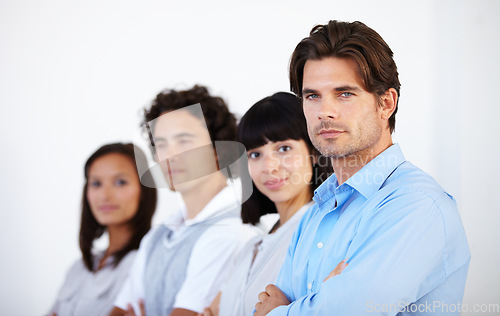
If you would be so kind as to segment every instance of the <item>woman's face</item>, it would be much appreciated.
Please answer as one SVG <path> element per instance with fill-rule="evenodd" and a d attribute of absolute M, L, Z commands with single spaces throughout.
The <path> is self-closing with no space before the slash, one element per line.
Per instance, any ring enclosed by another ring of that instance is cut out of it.
<path fill-rule="evenodd" d="M 99 224 L 108 227 L 126 225 L 136 214 L 139 204 L 141 192 L 140 182 L 134 165 L 131 159 L 122 154 L 116 153 L 110 153 L 96 159 L 91 165 L 89 169 L 87 188 L 87 198 L 93 215 Z"/>
<path fill-rule="evenodd" d="M 251 177 L 256 187 L 260 191 L 272 201 L 276 204 L 291 202 L 304 195 L 309 196 L 309 186 L 312 176 L 312 167 L 311 156 L 304 140 L 289 140 L 274 142 L 269 141 L 264 145 L 248 151 L 248 162 Z"/>

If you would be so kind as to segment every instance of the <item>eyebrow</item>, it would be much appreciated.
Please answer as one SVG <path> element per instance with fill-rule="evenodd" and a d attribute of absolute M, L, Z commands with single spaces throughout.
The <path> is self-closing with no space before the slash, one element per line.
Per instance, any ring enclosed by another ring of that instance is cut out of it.
<path fill-rule="evenodd" d="M 173 138 L 176 139 L 186 137 L 195 137 L 195 135 L 191 133 L 185 132 L 181 132 L 181 133 L 174 135 Z M 162 136 L 157 136 L 153 138 L 155 139 L 153 140 L 158 141 L 166 141 L 166 138 Z"/>
<path fill-rule="evenodd" d="M 343 86 L 342 86 L 334 88 L 334 90 L 338 92 L 345 91 L 354 91 L 356 92 L 362 90 L 358 87 L 345 85 Z M 302 94 L 306 94 L 313 93 L 315 94 L 319 92 L 315 89 L 305 88 L 302 90 Z"/>
<path fill-rule="evenodd" d="M 187 132 L 181 132 L 181 133 L 174 135 L 174 139 L 176 138 L 191 137 L 195 137 L 195 135 Z"/>
<path fill-rule="evenodd" d="M 121 172 L 119 173 L 118 173 L 114 175 L 112 175 L 113 178 L 126 177 L 130 176 L 130 174 L 122 172 Z M 99 176 L 89 175 L 88 179 L 91 180 L 91 179 L 95 179 L 97 180 L 101 178 Z"/>

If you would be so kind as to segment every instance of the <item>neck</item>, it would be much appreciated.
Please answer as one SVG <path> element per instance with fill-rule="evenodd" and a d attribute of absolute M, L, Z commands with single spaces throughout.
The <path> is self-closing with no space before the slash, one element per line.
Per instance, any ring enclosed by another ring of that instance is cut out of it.
<path fill-rule="evenodd" d="M 311 200 L 312 196 L 308 188 L 300 193 L 294 198 L 290 200 L 283 202 L 275 203 L 279 217 L 279 224 L 276 228 L 284 224 L 303 206 Z"/>
<path fill-rule="evenodd" d="M 210 175 L 208 179 L 196 186 L 196 188 L 186 192 L 181 192 L 182 197 L 186 206 L 187 215 L 187 219 L 192 219 L 198 215 L 202 210 L 223 188 L 227 186 L 227 180 L 223 174 L 219 172 L 215 172 L 214 174 Z"/>
<path fill-rule="evenodd" d="M 107 257 L 116 252 L 119 251 L 125 247 L 129 241 L 132 235 L 132 231 L 129 225 L 108 226 L 107 229 L 109 237 L 109 244 L 105 257 Z"/>
<path fill-rule="evenodd" d="M 331 157 L 332 165 L 339 184 L 340 185 L 346 181 L 377 156 L 388 148 L 393 145 L 390 135 L 389 135 L 388 139 L 382 140 L 374 146 L 358 152 L 348 156 L 338 157 Z"/>

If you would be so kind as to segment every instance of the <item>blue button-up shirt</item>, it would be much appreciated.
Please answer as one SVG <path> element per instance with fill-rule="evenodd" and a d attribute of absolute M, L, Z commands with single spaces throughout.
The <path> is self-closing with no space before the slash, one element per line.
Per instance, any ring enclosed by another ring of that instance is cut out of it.
<path fill-rule="evenodd" d="M 427 174 L 406 161 L 399 147 L 396 143 L 376 157 L 340 186 L 335 175 L 327 179 L 316 191 L 313 198 L 316 203 L 303 217 L 291 242 L 288 253 L 276 283 L 292 303 L 275 309 L 269 315 L 344 315 L 349 316 L 372 315 L 458 315 L 463 294 L 470 256 L 467 240 L 457 209 L 455 200 L 449 195 Z M 349 264 L 341 274 L 324 281 L 337 264 L 347 257 Z"/>

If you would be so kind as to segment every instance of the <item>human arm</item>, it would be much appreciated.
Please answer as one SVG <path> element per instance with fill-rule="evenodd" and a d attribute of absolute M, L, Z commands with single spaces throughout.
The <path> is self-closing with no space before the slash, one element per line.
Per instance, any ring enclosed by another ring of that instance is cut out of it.
<path fill-rule="evenodd" d="M 204 309 L 203 312 L 198 314 L 198 316 L 218 316 L 219 314 L 219 309 L 221 294 L 221 292 L 218 292 L 217 296 L 213 299 L 209 306 Z"/>
<path fill-rule="evenodd" d="M 170 316 L 196 316 L 198 313 L 194 311 L 180 308 L 176 308 L 171 312 Z"/>
<path fill-rule="evenodd" d="M 186 277 L 175 299 L 174 308 L 180 308 L 200 312 L 212 301 L 219 291 L 223 282 L 233 263 L 234 256 L 241 242 L 238 238 L 240 225 L 236 226 L 232 225 L 231 218 L 229 222 L 222 222 L 207 229 L 199 239 L 193 248 L 186 271 Z"/>
<path fill-rule="evenodd" d="M 140 314 L 144 308 L 143 305 L 144 291 L 143 278 L 146 261 L 147 252 L 150 248 L 151 242 L 151 237 L 155 229 L 153 229 L 146 234 L 141 241 L 140 246 L 132 263 L 129 269 L 128 269 L 126 278 L 118 293 L 114 302 L 114 307 L 109 315 L 112 316 L 127 315 L 127 312 L 130 313 L 130 307 L 136 314 Z"/>
<path fill-rule="evenodd" d="M 136 314 L 134 309 L 131 304 L 128 304 L 126 310 L 116 307 L 114 307 L 109 316 L 146 316 L 144 304 L 144 300 L 139 300 L 138 305 L 138 315 Z"/>
<path fill-rule="evenodd" d="M 394 315 L 409 304 L 416 301 L 432 291 L 445 281 L 446 277 L 469 259 L 465 256 L 457 257 L 458 263 L 453 266 L 447 263 L 447 243 L 453 243 L 455 238 L 460 238 L 460 229 L 455 230 L 447 227 L 444 219 L 448 217 L 447 213 L 457 213 L 453 207 L 449 210 L 442 208 L 443 202 L 438 203 L 424 194 L 417 192 L 412 192 L 390 197 L 372 208 L 361 216 L 353 237 L 345 241 L 346 256 L 349 257 L 349 268 L 340 275 L 322 282 L 329 271 L 323 270 L 334 264 L 328 256 L 321 259 L 321 272 L 307 270 L 308 282 L 312 281 L 313 286 L 289 305 L 277 307 L 269 315 L 279 315 L 328 314 L 333 312 L 337 315 L 378 315 L 384 310 L 379 307 L 386 305 Z M 330 245 L 326 242 L 322 250 L 328 251 Z M 336 239 L 336 247 L 340 241 Z"/>
<path fill-rule="evenodd" d="M 126 310 L 124 310 L 118 307 L 114 306 L 112 310 L 109 315 L 110 316 L 125 316 L 126 314 Z"/>
<path fill-rule="evenodd" d="M 269 312 L 277 307 L 290 304 L 290 302 L 284 294 L 277 286 L 271 284 L 266 287 L 265 292 L 261 292 L 259 295 L 259 301 L 255 307 L 256 311 L 254 316 L 263 316 L 268 314 Z M 335 268 L 324 281 L 325 282 L 329 279 L 340 274 L 346 268 L 348 264 L 345 259 L 338 264 Z"/>

